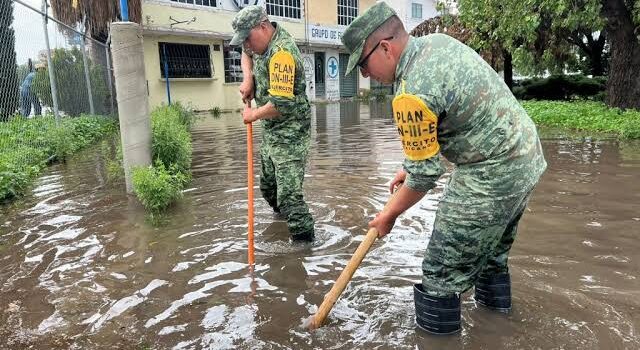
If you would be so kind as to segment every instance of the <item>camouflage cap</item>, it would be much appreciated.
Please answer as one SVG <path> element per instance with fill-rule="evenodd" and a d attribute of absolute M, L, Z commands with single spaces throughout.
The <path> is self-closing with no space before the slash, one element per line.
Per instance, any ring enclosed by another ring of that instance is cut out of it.
<path fill-rule="evenodd" d="M 360 60 L 364 44 L 369 36 L 388 19 L 393 16 L 397 16 L 396 12 L 388 5 L 384 2 L 378 2 L 359 16 L 351 23 L 342 36 L 342 41 L 350 55 L 346 71 L 346 76 L 352 71 Z"/>
<path fill-rule="evenodd" d="M 268 20 L 267 15 L 263 7 L 257 5 L 253 5 L 244 8 L 236 14 L 232 21 L 232 26 L 235 33 L 230 43 L 231 46 L 241 45 L 248 36 L 251 29 L 263 21 Z"/>

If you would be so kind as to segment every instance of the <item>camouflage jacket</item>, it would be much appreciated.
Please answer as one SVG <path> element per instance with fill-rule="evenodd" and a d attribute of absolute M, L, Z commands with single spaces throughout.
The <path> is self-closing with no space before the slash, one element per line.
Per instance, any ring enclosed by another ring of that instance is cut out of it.
<path fill-rule="evenodd" d="M 440 146 L 439 152 L 430 158 L 416 161 L 406 158 L 403 165 L 408 174 L 406 185 L 415 190 L 425 192 L 435 187 L 435 182 L 445 171 L 442 157 L 456 165 L 455 174 L 458 178 L 463 175 L 465 184 L 471 192 L 483 194 L 491 193 L 504 194 L 531 189 L 545 170 L 546 165 L 535 125 L 498 74 L 471 48 L 444 34 L 433 34 L 418 38 L 410 37 L 396 69 L 396 91 L 400 94 L 403 80 L 406 93 L 417 95 L 437 117 L 437 140 Z"/>
<path fill-rule="evenodd" d="M 288 32 L 276 23 L 272 22 L 276 29 L 265 53 L 261 55 L 253 54 L 253 69 L 255 85 L 255 99 L 259 107 L 271 102 L 281 115 L 271 120 L 263 120 L 263 142 L 274 144 L 298 144 L 302 141 L 308 141 L 310 137 L 310 105 L 306 93 L 306 88 L 304 70 L 300 52 L 294 40 Z M 270 91 L 270 60 L 280 49 L 292 54 L 295 65 L 295 74 L 292 97 L 280 96 L 273 95 Z"/>

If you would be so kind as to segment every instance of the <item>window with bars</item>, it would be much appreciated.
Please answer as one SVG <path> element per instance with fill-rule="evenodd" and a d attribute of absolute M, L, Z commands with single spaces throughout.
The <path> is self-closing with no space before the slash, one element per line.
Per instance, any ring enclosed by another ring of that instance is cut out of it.
<path fill-rule="evenodd" d="M 212 7 L 216 7 L 216 0 L 171 0 L 172 2 L 181 3 L 191 4 L 196 5 Z"/>
<path fill-rule="evenodd" d="M 223 47 L 224 61 L 225 83 L 242 82 L 243 78 L 243 75 L 241 67 L 241 59 L 242 51 L 241 47 L 237 46 L 229 46 L 230 41 L 224 41 Z"/>
<path fill-rule="evenodd" d="M 301 19 L 301 0 L 266 0 L 266 10 L 268 15 L 275 16 L 290 18 Z"/>
<path fill-rule="evenodd" d="M 412 3 L 412 18 L 417 19 L 422 19 L 422 4 L 414 3 Z"/>
<path fill-rule="evenodd" d="M 346 25 L 344 26 L 350 25 L 353 20 L 358 16 L 358 0 L 338 0 L 337 12 L 338 16 L 338 24 L 341 25 Z"/>
<path fill-rule="evenodd" d="M 169 78 L 211 78 L 212 74 L 210 53 L 210 49 L 209 45 L 204 45 L 184 44 L 160 42 L 159 45 L 160 69 L 162 78 L 167 78 L 166 69 Z M 165 62 L 167 65 L 165 68 Z"/>

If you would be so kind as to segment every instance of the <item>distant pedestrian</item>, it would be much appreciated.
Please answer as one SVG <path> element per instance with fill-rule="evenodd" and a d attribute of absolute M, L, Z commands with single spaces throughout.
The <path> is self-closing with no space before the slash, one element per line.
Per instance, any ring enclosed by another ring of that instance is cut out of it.
<path fill-rule="evenodd" d="M 28 117 L 31 113 L 32 104 L 33 106 L 35 115 L 41 115 L 41 106 L 39 100 L 32 87 L 33 83 L 36 73 L 33 66 L 31 59 L 29 59 L 28 64 L 28 68 L 29 72 L 23 81 L 20 87 L 20 92 L 21 104 L 20 111 L 23 116 Z"/>

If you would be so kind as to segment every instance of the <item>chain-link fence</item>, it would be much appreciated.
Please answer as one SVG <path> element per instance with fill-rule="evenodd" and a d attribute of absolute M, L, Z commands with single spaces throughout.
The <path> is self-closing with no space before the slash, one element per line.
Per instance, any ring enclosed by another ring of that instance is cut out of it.
<path fill-rule="evenodd" d="M 71 129 L 78 131 L 78 125 L 87 126 L 93 125 L 84 118 L 75 118 L 81 115 L 106 115 L 115 114 L 114 88 L 108 46 L 104 43 L 91 38 L 88 32 L 85 36 L 82 22 L 70 27 L 46 14 L 51 12 L 47 5 L 47 0 L 0 0 L 0 198 L 10 196 L 12 191 L 19 191 L 28 178 L 48 159 L 65 153 L 63 147 Z"/>
<path fill-rule="evenodd" d="M 56 117 L 65 116 L 76 116 L 82 114 L 97 114 L 104 115 L 114 113 L 113 87 L 108 48 L 106 44 L 93 39 L 83 33 L 83 24 L 79 22 L 75 28 L 63 24 L 44 14 L 49 11 L 45 0 L 2 0 L 0 7 L 0 40 L 2 44 L 0 51 L 0 119 L 5 121 L 16 115 L 32 117 L 44 114 L 50 114 Z"/>

